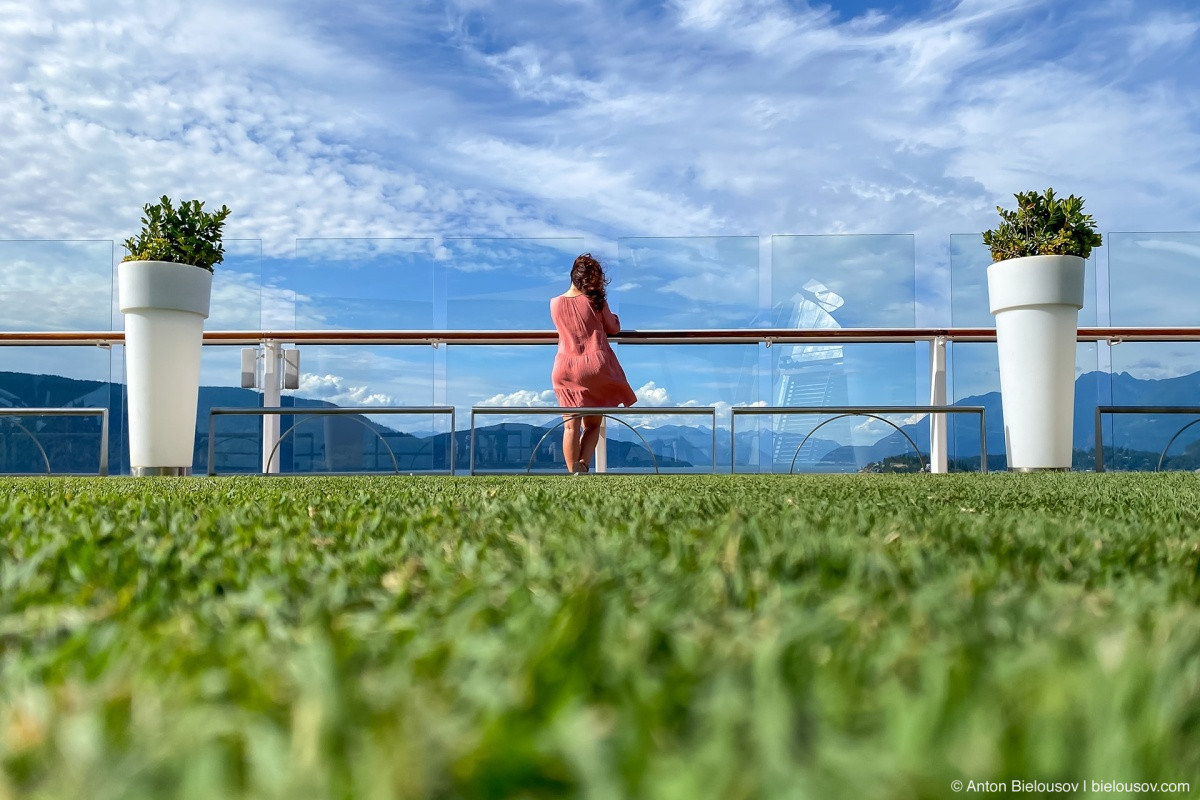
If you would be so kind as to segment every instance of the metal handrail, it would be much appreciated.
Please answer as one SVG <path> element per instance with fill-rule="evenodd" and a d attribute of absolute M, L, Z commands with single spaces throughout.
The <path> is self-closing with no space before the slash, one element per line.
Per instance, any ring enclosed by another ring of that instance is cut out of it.
<path fill-rule="evenodd" d="M 689 415 L 702 415 L 710 417 L 712 434 L 713 472 L 717 473 L 716 430 L 716 406 L 685 406 L 677 407 L 659 406 L 635 407 L 583 407 L 537 406 L 508 407 L 503 406 L 476 406 L 471 409 L 471 429 L 469 449 L 469 475 L 477 474 L 475 467 L 476 414 L 509 416 L 525 415 L 551 416 L 555 415 L 572 416 L 643 416 L 662 415 L 666 416 Z"/>
<path fill-rule="evenodd" d="M 97 475 L 108 476 L 109 413 L 107 408 L 87 407 L 89 408 L 0 408 L 0 417 L 41 416 L 99 416 L 101 420 L 99 463 Z M 53 473 L 47 454 L 35 435 L 18 422 L 17 424 L 34 442 L 41 454 L 49 475 Z"/>
<path fill-rule="evenodd" d="M 908 328 L 861 328 L 815 329 L 770 328 L 623 330 L 609 340 L 623 344 L 809 344 L 916 342 L 943 339 L 954 342 L 991 342 L 996 340 L 995 329 L 990 327 L 912 327 Z M 203 340 L 206 345 L 246 345 L 274 341 L 300 344 L 345 345 L 423 345 L 436 347 L 444 344 L 479 345 L 529 344 L 550 345 L 558 343 L 555 330 L 493 330 L 316 330 L 204 331 Z M 1163 342 L 1200 341 L 1200 327 L 1179 326 L 1105 327 L 1090 326 L 1077 328 L 1077 341 L 1104 341 L 1114 345 L 1124 342 Z M 44 331 L 40 332 L 0 332 L 0 346 L 111 346 L 124 344 L 124 331 Z"/>

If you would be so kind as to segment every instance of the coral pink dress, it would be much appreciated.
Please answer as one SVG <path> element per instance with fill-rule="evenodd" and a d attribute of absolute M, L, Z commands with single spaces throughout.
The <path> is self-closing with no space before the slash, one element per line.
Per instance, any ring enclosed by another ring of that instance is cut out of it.
<path fill-rule="evenodd" d="M 571 296 L 558 296 L 550 300 L 550 312 L 558 334 L 558 348 L 552 374 L 552 384 L 559 405 L 565 407 L 615 407 L 621 404 L 629 407 L 636 402 L 636 397 L 608 341 L 608 334 L 616 334 L 620 331 L 619 321 L 606 304 L 599 313 L 593 309 L 586 294 Z"/>

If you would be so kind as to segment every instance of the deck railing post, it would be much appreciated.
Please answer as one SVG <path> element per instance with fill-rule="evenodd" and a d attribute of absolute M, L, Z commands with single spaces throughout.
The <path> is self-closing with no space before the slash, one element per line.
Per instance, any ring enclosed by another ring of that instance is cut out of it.
<path fill-rule="evenodd" d="M 947 389 L 946 380 L 946 336 L 937 336 L 930 340 L 930 395 L 929 406 L 946 406 Z M 930 473 L 943 474 L 948 472 L 947 423 L 946 414 L 930 414 Z"/>
<path fill-rule="evenodd" d="M 603 473 L 607 472 L 607 419 L 602 417 L 601 420 L 600 431 L 595 456 L 596 472 Z"/>
<path fill-rule="evenodd" d="M 272 338 L 263 341 L 264 351 L 263 386 L 263 408 L 279 408 L 281 400 L 281 381 L 280 368 L 282 348 L 280 343 Z M 277 446 L 280 433 L 280 416 L 273 414 L 263 415 L 262 468 L 264 474 L 278 474 L 280 470 L 280 458 Z"/>

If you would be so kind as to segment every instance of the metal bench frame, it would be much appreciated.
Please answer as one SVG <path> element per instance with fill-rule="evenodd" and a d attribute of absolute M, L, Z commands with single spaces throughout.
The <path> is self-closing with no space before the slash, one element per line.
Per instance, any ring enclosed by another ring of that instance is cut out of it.
<path fill-rule="evenodd" d="M 1103 448 L 1103 438 L 1102 415 L 1107 414 L 1187 414 L 1200 417 L 1200 406 L 1133 406 L 1097 405 L 1095 412 L 1095 451 L 1096 455 L 1095 472 L 1105 472 Z M 1188 428 L 1200 422 L 1200 418 L 1187 423 L 1174 434 L 1160 453 L 1160 457 L 1155 472 L 1161 471 L 1168 450 L 1177 438 Z"/>
<path fill-rule="evenodd" d="M 108 466 L 109 417 L 107 408 L 0 408 L 0 418 L 8 417 L 39 416 L 100 416 L 101 422 L 99 463 L 97 475 L 106 477 L 109 471 Z M 47 453 L 36 436 L 18 421 L 14 423 L 34 442 L 45 464 L 47 474 L 54 474 Z"/>
<path fill-rule="evenodd" d="M 209 410 L 208 476 L 218 475 L 215 469 L 215 424 L 217 416 L 301 416 L 308 417 L 349 415 L 356 416 L 381 415 L 419 415 L 448 414 L 450 419 L 450 445 L 448 474 L 453 475 L 455 467 L 455 410 L 453 406 L 375 406 L 367 407 L 302 408 L 288 407 L 215 407 Z M 310 420 L 302 420 L 295 423 L 280 435 L 264 463 L 270 464 L 283 441 L 296 430 L 298 426 Z M 400 473 L 394 452 L 380 433 L 361 420 L 357 420 L 382 440 L 391 457 L 395 475 Z M 327 475 L 339 473 L 322 472 L 313 474 Z M 355 472 L 346 474 L 358 475 L 371 473 Z M 264 470 L 261 474 L 276 474 Z"/>
<path fill-rule="evenodd" d="M 828 415 L 830 419 L 822 421 L 807 434 L 793 456 L 789 472 L 794 472 L 795 461 L 801 449 L 811 435 L 823 425 L 848 416 L 862 416 L 874 418 L 889 425 L 905 436 L 916 453 L 924 471 L 926 462 L 915 442 L 898 426 L 881 415 L 899 413 L 907 414 L 920 413 L 930 414 L 953 413 L 965 413 L 978 414 L 980 422 L 980 441 L 981 473 L 987 473 L 986 422 L 986 412 L 983 406 L 914 405 L 909 406 L 756 406 L 736 407 L 731 409 L 730 430 L 731 453 L 730 458 L 731 473 L 736 473 L 736 421 L 739 416 L 772 416 L 793 414 Z"/>
<path fill-rule="evenodd" d="M 716 437 L 716 408 L 711 406 L 666 407 L 662 406 L 632 407 L 581 407 L 535 406 L 509 407 L 495 406 L 476 406 L 471 409 L 471 432 L 469 450 L 469 474 L 511 474 L 507 472 L 482 473 L 476 470 L 475 463 L 477 415 L 487 415 L 586 416 L 600 416 L 613 419 L 632 428 L 618 417 L 623 416 L 642 416 L 661 415 L 665 416 L 696 415 L 709 417 L 712 431 L 713 452 L 712 471 L 717 472 Z M 531 460 L 526 469 L 527 473 L 531 471 L 533 454 L 548 435 L 566 420 L 561 420 L 541 437 L 531 453 Z M 658 466 L 654 453 L 644 438 L 635 431 L 649 452 L 657 474 Z"/>

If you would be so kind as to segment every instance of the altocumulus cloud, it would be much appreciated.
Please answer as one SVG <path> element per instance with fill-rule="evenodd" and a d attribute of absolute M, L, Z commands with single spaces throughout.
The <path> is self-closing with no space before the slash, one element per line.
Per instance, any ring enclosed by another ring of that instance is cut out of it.
<path fill-rule="evenodd" d="M 299 236 L 478 235 L 584 235 L 600 242 L 624 235 L 909 232 L 936 234 L 981 230 L 1013 191 L 1052 184 L 1085 195 L 1098 219 L 1111 228 L 1195 227 L 1189 211 L 1200 202 L 1200 125 L 1195 107 L 1198 13 L 1176 0 L 1064 7 L 1046 0 L 976 0 L 852 16 L 829 6 L 770 0 L 691 0 L 562 4 L 543 0 L 447 0 L 418 4 L 215 0 L 200 7 L 126 0 L 97 4 L 0 0 L 0 76 L 10 88 L 1 120 L 0 237 L 123 239 L 136 222 L 141 204 L 165 192 L 233 206 L 229 235 L 264 239 L 264 253 L 285 252 Z"/>

